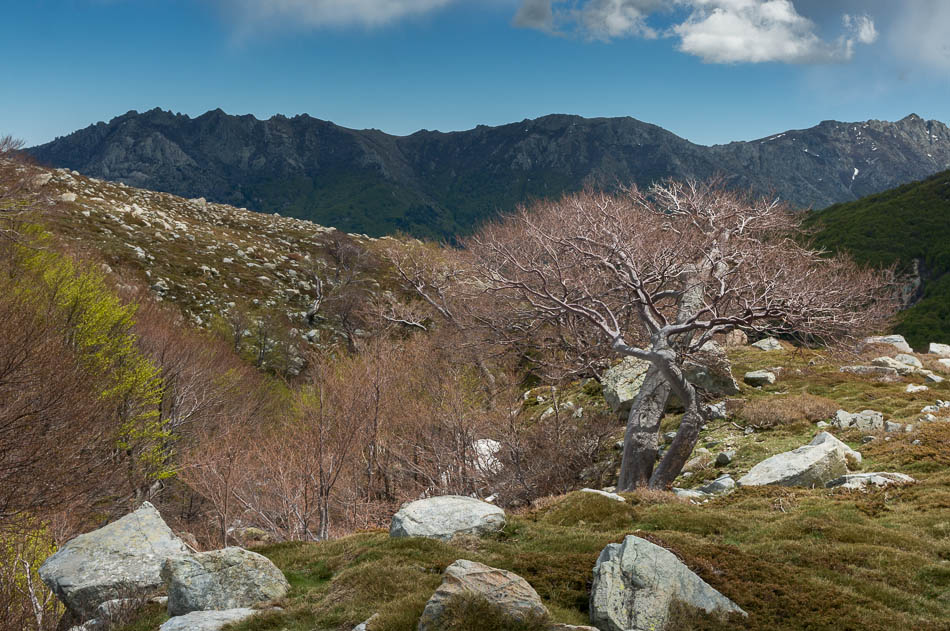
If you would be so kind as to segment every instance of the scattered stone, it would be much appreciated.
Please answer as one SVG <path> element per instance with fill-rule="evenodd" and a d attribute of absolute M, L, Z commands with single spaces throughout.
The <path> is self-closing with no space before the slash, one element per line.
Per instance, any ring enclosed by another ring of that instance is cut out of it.
<path fill-rule="evenodd" d="M 470 497 L 447 495 L 418 500 L 404 505 L 393 517 L 390 529 L 390 537 L 424 537 L 448 540 L 458 534 L 481 535 L 501 530 L 506 523 L 504 511 L 499 507 Z"/>
<path fill-rule="evenodd" d="M 179 616 L 193 611 L 234 609 L 253 606 L 263 602 L 282 598 L 289 589 L 289 584 L 279 569 L 267 557 L 238 547 L 229 547 L 225 549 L 171 558 L 165 561 L 161 574 L 168 591 L 168 610 L 170 615 Z"/>
<path fill-rule="evenodd" d="M 751 344 L 751 346 L 764 351 L 774 351 L 783 350 L 782 344 L 775 337 L 768 337 Z"/>
<path fill-rule="evenodd" d="M 63 202 L 70 203 L 76 202 L 77 198 L 76 194 L 72 192 L 67 192 L 59 195 L 59 200 Z"/>
<path fill-rule="evenodd" d="M 76 537 L 64 545 L 39 568 L 39 575 L 44 582 L 79 620 L 86 620 L 94 616 L 98 605 L 110 600 L 153 596 L 162 586 L 161 567 L 166 558 L 187 554 L 188 550 L 183 542 L 173 534 L 153 505 L 145 501 L 139 509 L 99 529 Z"/>
<path fill-rule="evenodd" d="M 676 496 L 687 499 L 699 501 L 705 501 L 709 499 L 708 494 L 698 489 L 686 489 L 673 487 L 673 491 Z M 684 474 L 683 478 L 690 477 Z"/>
<path fill-rule="evenodd" d="M 715 462 L 716 466 L 725 466 L 731 463 L 735 456 L 735 451 L 726 451 L 724 452 L 720 452 L 717 456 Z"/>
<path fill-rule="evenodd" d="M 220 611 L 195 611 L 184 615 L 172 617 L 159 627 L 159 631 L 218 631 L 226 625 L 236 623 L 246 619 L 258 613 L 256 610 L 248 608 L 238 608 Z"/>
<path fill-rule="evenodd" d="M 884 432 L 899 432 L 904 430 L 904 426 L 902 424 L 890 421 L 886 421 L 884 424 Z"/>
<path fill-rule="evenodd" d="M 368 631 L 368 626 L 379 618 L 379 614 L 377 613 L 372 616 L 368 619 L 356 626 L 352 631 Z"/>
<path fill-rule="evenodd" d="M 881 431 L 884 427 L 883 413 L 871 410 L 865 410 L 861 412 L 852 414 L 842 410 L 838 410 L 835 417 L 832 422 L 833 425 L 842 429 L 853 428 L 863 431 Z"/>
<path fill-rule="evenodd" d="M 947 372 L 950 372 L 950 359 L 940 359 L 936 362 L 939 368 Z"/>
<path fill-rule="evenodd" d="M 725 401 L 721 401 L 707 406 L 708 419 L 713 420 L 727 419 L 727 406 Z"/>
<path fill-rule="evenodd" d="M 886 336 L 878 336 L 866 338 L 863 343 L 862 348 L 871 345 L 889 345 L 895 348 L 897 351 L 905 353 L 912 353 L 913 350 L 906 341 L 904 337 L 900 335 L 888 335 Z"/>
<path fill-rule="evenodd" d="M 521 577 L 514 573 L 467 560 L 457 560 L 446 569 L 441 584 L 427 603 L 417 627 L 417 631 L 433 631 L 440 628 L 440 622 L 446 603 L 454 596 L 465 594 L 477 594 L 516 618 L 522 618 L 532 615 L 547 615 L 548 613 L 536 591 Z"/>
<path fill-rule="evenodd" d="M 730 361 L 724 349 L 715 342 L 707 342 L 700 349 L 693 359 L 685 362 L 683 368 L 684 375 L 694 386 L 714 396 L 724 396 L 737 394 L 741 391 L 732 374 Z"/>
<path fill-rule="evenodd" d="M 923 371 L 924 376 L 926 381 L 932 383 L 936 383 L 938 384 L 943 382 L 944 378 L 939 376 L 934 373 L 930 371 Z"/>
<path fill-rule="evenodd" d="M 934 354 L 943 357 L 950 358 L 950 345 L 946 344 L 934 343 L 930 343 L 928 351 L 930 354 Z"/>
<path fill-rule="evenodd" d="M 814 487 L 822 487 L 829 481 L 846 474 L 848 470 L 845 456 L 837 446 L 829 442 L 807 445 L 788 452 L 777 454 L 757 464 L 744 476 L 737 481 L 740 486 L 759 486 L 768 485 Z"/>
<path fill-rule="evenodd" d="M 902 353 L 895 355 L 895 359 L 900 362 L 904 364 L 918 368 L 923 368 L 923 365 L 918 358 L 912 355 L 904 353 Z"/>
<path fill-rule="evenodd" d="M 40 188 L 47 185 L 51 181 L 53 177 L 51 173 L 42 173 L 33 177 L 31 183 L 34 188 Z"/>
<path fill-rule="evenodd" d="M 908 384 L 905 390 L 908 393 L 917 393 L 929 390 L 928 386 L 912 384 Z"/>
<path fill-rule="evenodd" d="M 666 629 L 671 604 L 676 600 L 710 613 L 717 612 L 746 614 L 743 610 L 709 585 L 687 567 L 671 552 L 644 539 L 629 534 L 621 544 L 609 544 L 601 553 L 594 567 L 590 599 L 591 623 L 602 631 L 661 631 Z"/>
<path fill-rule="evenodd" d="M 758 370 L 756 371 L 747 372 L 744 376 L 745 383 L 751 386 L 757 387 L 774 384 L 776 380 L 776 375 L 772 372 L 764 370 Z"/>
<path fill-rule="evenodd" d="M 702 493 L 714 495 L 722 494 L 733 490 L 736 486 L 736 482 L 728 473 L 717 478 L 706 485 L 699 488 L 698 490 Z"/>
<path fill-rule="evenodd" d="M 890 367 L 874 366 L 862 366 L 845 366 L 840 368 L 841 372 L 865 376 L 874 377 L 883 381 L 897 381 L 899 378 L 898 370 Z"/>
<path fill-rule="evenodd" d="M 877 367 L 890 368 L 894 369 L 899 375 L 904 376 L 915 374 L 918 369 L 917 367 L 910 365 L 891 357 L 882 356 L 872 360 L 872 365 Z"/>
<path fill-rule="evenodd" d="M 828 482 L 826 486 L 829 488 L 834 488 L 852 490 L 866 490 L 870 487 L 875 487 L 879 488 L 885 486 L 910 484 L 916 482 L 913 478 L 905 474 L 900 473 L 880 472 L 874 473 L 858 473 L 845 475 Z"/>
<path fill-rule="evenodd" d="M 602 490 L 587 488 L 583 488 L 580 492 L 596 494 L 607 498 L 612 500 L 621 502 L 625 502 L 625 499 L 621 496 L 615 493 Z"/>
<path fill-rule="evenodd" d="M 677 433 L 675 432 L 667 432 L 663 434 L 664 441 L 667 445 L 668 444 L 672 443 L 675 438 Z"/>
<path fill-rule="evenodd" d="M 823 421 L 819 421 L 816 423 L 816 427 L 823 429 L 831 426 L 829 422 Z"/>
<path fill-rule="evenodd" d="M 876 436 L 863 436 L 861 440 L 861 444 L 867 444 L 876 440 Z"/>

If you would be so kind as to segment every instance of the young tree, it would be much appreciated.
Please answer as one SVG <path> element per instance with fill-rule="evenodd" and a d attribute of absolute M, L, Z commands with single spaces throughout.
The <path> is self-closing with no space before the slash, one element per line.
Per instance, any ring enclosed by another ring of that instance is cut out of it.
<path fill-rule="evenodd" d="M 892 308 L 892 285 L 888 275 L 858 268 L 853 262 L 800 245 L 799 219 L 782 203 L 724 189 L 718 182 L 666 182 L 644 192 L 634 188 L 619 196 L 583 192 L 555 201 L 541 202 L 483 230 L 468 243 L 475 258 L 476 277 L 488 290 L 509 300 L 509 318 L 556 327 L 580 348 L 586 344 L 591 328 L 598 333 L 603 351 L 650 361 L 651 367 L 628 417 L 618 489 L 625 490 L 643 486 L 666 488 L 672 483 L 691 453 L 706 417 L 700 394 L 684 375 L 683 364 L 716 336 L 736 329 L 801 336 L 817 343 L 841 343 L 881 324 Z M 684 403 L 685 413 L 675 439 L 655 470 L 659 423 L 671 393 Z"/>

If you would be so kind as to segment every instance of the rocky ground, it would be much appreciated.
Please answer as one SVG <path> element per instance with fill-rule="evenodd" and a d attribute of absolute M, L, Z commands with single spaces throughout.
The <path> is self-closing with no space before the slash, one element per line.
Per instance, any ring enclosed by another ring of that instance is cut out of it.
<path fill-rule="evenodd" d="M 519 629 L 529 631 L 594 628 L 603 630 L 638 629 L 945 629 L 950 615 L 950 414 L 950 389 L 936 370 L 945 368 L 943 352 L 911 354 L 887 343 L 870 345 L 857 355 L 836 357 L 779 343 L 768 350 L 744 345 L 728 349 L 734 375 L 768 370 L 776 379 L 764 385 L 740 384 L 741 393 L 726 400 L 724 417 L 707 425 L 688 468 L 678 480 L 675 492 L 612 493 L 610 485 L 537 501 L 531 506 L 504 514 L 490 505 L 466 498 L 435 498 L 406 506 L 395 517 L 390 532 L 366 532 L 324 543 L 284 543 L 256 548 L 280 568 L 292 587 L 286 596 L 260 603 L 256 613 L 232 628 L 246 631 L 271 629 L 304 630 Z M 529 391 L 527 413 L 542 414 L 554 406 L 607 406 L 602 393 L 599 402 L 588 382 L 570 390 Z M 847 366 L 873 365 L 875 358 L 900 356 L 912 369 L 896 376 L 841 370 Z M 150 604 L 123 630 L 153 631 L 169 617 L 166 604 Z M 614 454 L 605 454 L 600 481 L 608 481 L 616 463 Z M 664 422 L 664 431 L 674 430 L 678 417 L 672 412 Z"/>

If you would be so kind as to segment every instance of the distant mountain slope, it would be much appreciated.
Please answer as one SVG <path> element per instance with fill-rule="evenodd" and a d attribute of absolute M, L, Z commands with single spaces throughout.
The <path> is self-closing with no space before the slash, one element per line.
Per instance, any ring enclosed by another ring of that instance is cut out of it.
<path fill-rule="evenodd" d="M 591 119 L 558 114 L 501 126 L 450 133 L 423 131 L 401 138 L 373 130 L 352 130 L 304 115 L 291 118 L 276 116 L 263 122 L 251 116 L 230 116 L 218 109 L 193 119 L 157 109 L 143 113 L 131 112 L 30 150 L 41 162 L 136 186 L 308 219 L 352 231 L 378 235 L 401 231 L 424 237 L 445 238 L 470 231 L 480 221 L 530 198 L 553 196 L 588 185 L 609 187 L 631 183 L 646 184 L 663 177 L 707 177 L 722 172 L 738 185 L 778 194 L 799 207 L 820 207 L 878 192 L 950 167 L 950 128 L 912 115 L 898 122 L 824 123 L 808 130 L 792 131 L 756 141 L 709 147 L 696 145 L 661 128 L 629 118 Z"/>
<path fill-rule="evenodd" d="M 902 313 L 896 330 L 905 335 L 915 348 L 926 350 L 927 342 L 950 342 L 950 171 L 945 171 L 922 181 L 909 184 L 853 202 L 835 205 L 823 211 L 812 214 L 807 221 L 818 230 L 817 241 L 830 249 L 850 251 L 859 261 L 877 265 L 900 264 L 903 269 L 912 270 L 916 262 L 921 283 L 913 297 L 914 305 Z"/>

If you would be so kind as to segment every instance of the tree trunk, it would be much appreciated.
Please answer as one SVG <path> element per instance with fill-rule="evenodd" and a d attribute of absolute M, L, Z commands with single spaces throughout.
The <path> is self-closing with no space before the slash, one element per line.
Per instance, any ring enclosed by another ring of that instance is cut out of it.
<path fill-rule="evenodd" d="M 665 411 L 671 388 L 666 378 L 657 366 L 651 364 L 646 374 L 640 390 L 634 400 L 628 418 L 625 434 L 621 468 L 617 486 L 619 492 L 627 492 L 639 487 L 647 486 L 650 481 L 657 455 L 659 426 Z"/>
<path fill-rule="evenodd" d="M 694 395 L 683 416 L 678 432 L 662 460 L 657 467 L 649 481 L 649 487 L 655 489 L 665 489 L 670 487 L 688 460 L 698 439 L 700 430 L 705 420 L 698 397 Z"/>

